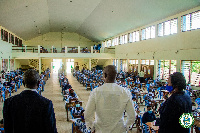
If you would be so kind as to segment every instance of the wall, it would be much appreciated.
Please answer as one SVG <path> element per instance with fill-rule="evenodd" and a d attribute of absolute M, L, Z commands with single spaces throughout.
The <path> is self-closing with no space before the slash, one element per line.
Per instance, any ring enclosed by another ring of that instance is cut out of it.
<path fill-rule="evenodd" d="M 113 65 L 112 59 L 108 59 L 108 61 L 107 59 L 103 65 L 103 67 L 106 67 L 108 65 Z"/>
<path fill-rule="evenodd" d="M 132 43 L 129 43 L 121 45 L 115 46 L 115 58 L 120 59 L 155 59 L 160 60 L 164 59 L 173 60 L 200 60 L 200 55 L 199 57 L 200 49 L 200 36 L 199 38 L 200 33 L 200 29 L 185 32 L 181 32 L 181 16 L 198 10 L 200 9 L 200 6 L 197 7 L 169 17 L 155 22 L 126 32 L 122 33 L 111 38 L 108 39 L 110 39 L 135 31 L 140 30 L 147 27 L 154 25 L 155 25 L 156 29 L 156 38 L 141 41 Z M 178 27 L 177 34 L 176 34 L 160 37 L 157 36 L 157 24 L 178 17 Z M 140 31 L 140 35 L 141 37 L 141 33 Z"/>
<path fill-rule="evenodd" d="M 133 43 L 130 43 L 122 45 L 116 46 L 115 57 L 115 58 L 126 59 L 145 59 L 170 60 L 200 60 L 200 55 L 199 57 L 200 49 L 200 39 L 199 35 L 200 35 L 200 29 L 192 31 L 184 32 L 182 32 L 177 34 L 166 36 L 156 38 Z"/>
<path fill-rule="evenodd" d="M 12 56 L 12 44 L 9 43 L 4 41 L 0 40 L 0 58 L 5 59 L 9 59 L 9 56 L 11 60 Z"/>
<path fill-rule="evenodd" d="M 52 46 L 56 47 L 56 48 L 58 51 L 59 52 L 61 48 L 65 47 L 63 46 L 72 47 L 80 46 L 83 47 L 88 47 L 89 50 L 91 45 L 92 46 L 97 43 L 94 42 L 76 33 L 64 32 L 63 33 L 59 32 L 49 32 L 49 33 L 42 35 L 39 36 L 30 40 L 25 41 L 25 45 L 32 46 L 34 46 L 41 45 L 49 50 L 50 50 Z"/>

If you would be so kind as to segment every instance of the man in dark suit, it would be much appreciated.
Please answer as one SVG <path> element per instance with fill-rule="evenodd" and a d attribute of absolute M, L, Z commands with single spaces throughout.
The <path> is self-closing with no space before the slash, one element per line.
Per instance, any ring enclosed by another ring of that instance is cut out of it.
<path fill-rule="evenodd" d="M 24 78 L 25 90 L 23 91 L 19 94 L 9 98 L 5 100 L 4 105 L 3 111 L 4 121 L 4 125 L 5 133 L 15 133 L 13 132 L 20 133 L 57 133 L 55 116 L 52 101 L 39 95 L 36 90 L 38 88 L 39 78 L 39 74 L 35 70 L 29 69 L 31 70 L 27 70 L 24 74 Z"/>

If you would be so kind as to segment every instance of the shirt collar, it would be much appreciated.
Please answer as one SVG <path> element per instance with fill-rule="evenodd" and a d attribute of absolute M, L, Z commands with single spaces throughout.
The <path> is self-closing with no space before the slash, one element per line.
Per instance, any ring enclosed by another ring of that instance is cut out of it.
<path fill-rule="evenodd" d="M 37 92 L 37 90 L 35 89 L 25 88 L 24 90 L 34 91 Z"/>

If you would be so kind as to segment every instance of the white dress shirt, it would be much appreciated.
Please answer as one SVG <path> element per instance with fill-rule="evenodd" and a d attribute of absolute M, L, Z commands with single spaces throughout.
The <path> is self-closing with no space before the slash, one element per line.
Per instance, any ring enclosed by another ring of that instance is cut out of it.
<path fill-rule="evenodd" d="M 132 96 L 130 92 L 128 89 L 121 87 L 115 83 L 105 83 L 105 84 L 97 88 L 91 92 L 84 114 L 87 128 L 91 127 L 91 129 L 95 128 L 95 133 L 125 133 L 127 128 L 133 124 L 135 120 L 135 111 L 134 106 L 132 100 Z M 123 115 L 125 110 L 126 110 L 127 116 L 127 120 L 125 124 L 124 122 Z M 94 118 L 94 112 L 95 114 L 95 121 Z"/>

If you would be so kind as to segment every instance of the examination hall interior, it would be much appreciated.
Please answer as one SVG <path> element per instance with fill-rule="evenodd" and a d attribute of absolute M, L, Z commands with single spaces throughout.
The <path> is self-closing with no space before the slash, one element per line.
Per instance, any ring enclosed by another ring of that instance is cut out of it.
<path fill-rule="evenodd" d="M 67 118 L 64 98 L 59 82 L 60 74 L 64 73 L 82 104 L 84 110 L 90 94 L 93 88 L 89 89 L 78 80 L 76 75 L 73 75 L 75 70 L 89 69 L 87 70 L 102 69 L 108 65 L 115 65 L 118 72 L 128 72 L 128 73 L 144 75 L 144 79 L 147 78 L 153 80 L 157 79 L 164 83 L 168 80 L 169 75 L 175 72 L 182 72 L 191 88 L 195 93 L 196 98 L 199 98 L 200 82 L 200 36 L 200 1 L 196 0 L 186 1 L 179 0 L 159 1 L 154 0 L 151 2 L 143 0 L 141 1 L 116 1 L 90 0 L 86 1 L 76 0 L 55 2 L 51 0 L 42 1 L 36 0 L 27 0 L 26 2 L 19 0 L 14 2 L 8 1 L 0 1 L 0 60 L 0 71 L 8 72 L 20 69 L 24 71 L 30 68 L 37 69 L 40 74 L 48 68 L 51 70 L 51 76 L 46 82 L 42 95 L 53 101 L 57 128 L 59 133 L 65 133 L 72 132 L 72 121 L 67 121 Z M 147 109 L 144 103 L 138 108 L 143 111 Z M 17 92 L 12 93 L 12 95 L 18 94 L 25 88 L 22 86 Z M 0 110 L 3 110 L 3 100 L 0 101 Z M 131 132 L 138 132 L 138 128 L 133 128 Z M 67 113 L 70 120 L 72 117 L 70 112 Z M 0 113 L 0 120 L 4 117 Z M 143 88 L 147 91 L 146 87 Z"/>

